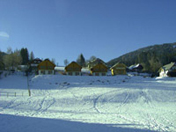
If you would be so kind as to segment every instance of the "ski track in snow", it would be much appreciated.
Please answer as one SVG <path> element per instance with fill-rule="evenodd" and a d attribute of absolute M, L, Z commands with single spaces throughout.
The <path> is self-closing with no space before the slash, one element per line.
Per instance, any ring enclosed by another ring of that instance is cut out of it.
<path fill-rule="evenodd" d="M 168 132 L 176 130 L 176 122 L 172 119 L 171 121 L 170 118 L 176 118 L 176 112 L 172 109 L 176 108 L 175 106 L 171 106 L 175 108 L 166 109 L 167 103 L 171 104 L 176 100 L 176 97 L 167 94 L 172 92 L 176 93 L 174 88 L 174 84 L 170 86 L 171 91 L 165 91 L 166 83 L 161 84 L 163 81 L 157 81 L 148 78 L 148 83 L 143 79 L 139 80 L 135 80 L 130 77 L 115 78 L 95 78 L 95 81 L 91 78 L 77 80 L 76 78 L 68 77 L 74 80 L 70 80 L 65 76 L 59 80 L 51 82 L 50 81 L 50 76 L 48 76 L 48 83 L 45 77 L 36 78 L 31 82 L 30 86 L 33 87 L 31 97 L 2 97 L 7 103 L 2 104 L 1 108 L 1 112 L 8 114 L 21 115 L 33 117 L 41 117 L 43 116 L 49 118 L 61 118 L 76 121 L 96 122 L 102 116 L 102 121 L 99 123 L 105 123 L 111 124 L 115 123 L 119 124 L 119 120 L 123 124 L 132 124 L 136 125 L 140 128 L 156 131 Z M 162 104 L 163 101 L 166 102 L 166 107 L 160 107 L 159 100 Z M 43 89 L 34 89 L 39 86 L 39 83 Z M 55 113 L 50 113 L 51 109 L 55 111 Z M 92 118 L 88 118 L 90 115 L 92 112 Z M 162 95 L 166 95 L 167 97 L 162 97 Z M 42 81 L 44 82 L 42 85 Z M 49 89 L 51 86 L 51 90 Z"/>

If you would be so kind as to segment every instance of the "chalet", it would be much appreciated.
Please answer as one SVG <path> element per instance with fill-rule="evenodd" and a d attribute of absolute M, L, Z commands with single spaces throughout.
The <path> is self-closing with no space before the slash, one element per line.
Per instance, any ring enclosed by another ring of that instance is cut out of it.
<path fill-rule="evenodd" d="M 45 59 L 45 60 L 40 63 L 39 63 L 37 67 L 38 67 L 38 73 L 39 75 L 50 74 L 54 74 L 54 69 L 56 65 L 49 60 L 50 59 Z"/>
<path fill-rule="evenodd" d="M 128 71 L 131 72 L 142 72 L 143 68 L 144 67 L 140 64 L 135 64 L 137 65 L 130 65 L 132 66 L 128 67 Z"/>
<path fill-rule="evenodd" d="M 99 63 L 97 64 L 90 69 L 90 71 L 91 75 L 96 76 L 103 76 L 107 75 L 108 68 L 105 64 L 101 63 Z"/>
<path fill-rule="evenodd" d="M 29 72 L 36 73 L 37 73 L 38 69 L 38 67 L 37 67 L 40 62 L 41 64 L 42 60 L 38 58 L 36 58 L 32 60 L 28 63 Z"/>
<path fill-rule="evenodd" d="M 176 77 L 176 62 L 171 62 L 170 64 L 164 65 L 164 66 L 160 68 L 159 73 L 159 75 L 163 77 L 163 76 Z"/>
<path fill-rule="evenodd" d="M 99 58 L 97 58 L 93 60 L 89 62 L 88 63 L 88 68 L 90 68 L 100 63 L 105 64 L 105 62 Z"/>
<path fill-rule="evenodd" d="M 82 67 L 77 63 L 73 61 L 74 62 L 72 62 L 65 67 L 65 71 L 67 75 L 81 75 L 81 71 Z"/>
<path fill-rule="evenodd" d="M 113 75 L 125 75 L 126 73 L 126 65 L 122 63 L 116 63 L 115 65 L 110 68 L 112 76 Z"/>

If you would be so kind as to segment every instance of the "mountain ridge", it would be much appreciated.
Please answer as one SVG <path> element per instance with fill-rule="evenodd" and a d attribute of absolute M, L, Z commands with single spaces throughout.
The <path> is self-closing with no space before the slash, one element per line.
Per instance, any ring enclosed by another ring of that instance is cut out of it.
<path fill-rule="evenodd" d="M 125 54 L 116 58 L 113 59 L 107 62 L 107 65 L 112 66 L 118 62 L 120 62 L 125 64 L 128 66 L 139 63 L 143 65 L 144 67 L 143 71 L 153 72 L 157 72 L 161 66 L 162 66 L 171 62 L 176 62 L 176 42 L 172 43 L 156 44 L 155 45 L 144 47 Z"/>

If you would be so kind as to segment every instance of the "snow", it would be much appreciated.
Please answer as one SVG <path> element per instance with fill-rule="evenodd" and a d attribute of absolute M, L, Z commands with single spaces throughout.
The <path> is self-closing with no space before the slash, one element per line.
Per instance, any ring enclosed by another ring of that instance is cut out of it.
<path fill-rule="evenodd" d="M 172 132 L 176 130 L 176 78 L 161 77 L 157 78 L 145 78 L 141 76 L 129 76 L 125 75 L 121 76 L 106 76 L 102 77 L 88 76 L 75 76 L 53 75 L 47 75 L 31 76 L 28 78 L 30 91 L 32 96 L 28 96 L 27 78 L 21 74 L 14 74 L 0 79 L 0 124 L 1 132 L 32 132 L 30 131 L 37 132 L 59 131 L 68 132 L 108 132 L 106 131 L 115 132 L 119 131 L 122 132 L 142 132 L 155 131 Z"/>

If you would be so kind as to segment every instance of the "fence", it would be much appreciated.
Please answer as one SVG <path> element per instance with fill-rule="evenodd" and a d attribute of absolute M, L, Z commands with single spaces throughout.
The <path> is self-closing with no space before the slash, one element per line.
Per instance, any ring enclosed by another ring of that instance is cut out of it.
<path fill-rule="evenodd" d="M 20 97 L 26 96 L 24 97 L 29 96 L 31 96 L 31 92 L 29 88 L 27 92 L 10 92 L 2 91 L 4 92 L 0 91 L 0 97 L 19 97 L 22 96 Z"/>

